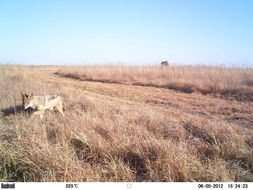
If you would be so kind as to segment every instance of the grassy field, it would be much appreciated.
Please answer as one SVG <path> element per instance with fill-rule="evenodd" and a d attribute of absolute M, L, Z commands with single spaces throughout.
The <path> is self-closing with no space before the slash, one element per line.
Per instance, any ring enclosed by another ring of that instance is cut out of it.
<path fill-rule="evenodd" d="M 235 69 L 212 67 L 134 67 L 112 66 L 79 66 L 67 67 L 47 66 L 28 66 L 0 65 L 0 181 L 132 181 L 196 181 L 200 182 L 209 181 L 253 181 L 253 69 Z M 22 110 L 20 91 L 31 92 L 35 94 L 57 94 L 63 97 L 65 113 L 65 118 L 59 112 L 47 111 L 43 120 L 38 117 L 31 117 L 31 113 Z"/>
<path fill-rule="evenodd" d="M 151 66 L 147 67 L 139 66 L 78 66 L 73 67 L 68 66 L 59 68 L 56 74 L 67 77 L 89 81 L 104 82 L 136 85 L 157 87 L 177 90 L 178 91 L 189 93 L 195 92 L 199 92 L 203 94 L 208 94 L 221 95 L 227 97 L 233 97 L 239 100 L 253 100 L 253 69 L 227 68 L 219 67 L 197 66 L 171 66 L 167 67 Z"/>

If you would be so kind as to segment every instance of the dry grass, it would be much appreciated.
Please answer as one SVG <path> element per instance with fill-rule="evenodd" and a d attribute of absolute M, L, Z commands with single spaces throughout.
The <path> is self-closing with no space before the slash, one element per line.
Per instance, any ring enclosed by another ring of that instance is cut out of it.
<path fill-rule="evenodd" d="M 0 181 L 253 181 L 253 153 L 252 102 L 233 101 L 209 97 L 198 94 L 189 94 L 174 92 L 166 89 L 91 82 L 81 82 L 54 76 L 55 68 L 48 67 L 42 68 L 36 67 L 0 66 Z M 58 94 L 64 97 L 65 117 L 56 112 L 47 112 L 44 120 L 40 121 L 39 117 L 31 117 L 29 113 L 22 111 L 20 89 L 40 94 Z M 196 68 L 184 67 L 174 74 L 166 69 L 154 68 L 155 72 L 159 75 L 169 72 L 174 80 L 176 74 L 181 76 L 185 81 L 189 77 L 195 77 L 190 81 L 195 85 L 197 80 L 202 83 L 208 68 L 202 68 L 206 71 L 198 76 L 193 75 Z M 238 70 L 240 81 L 226 81 L 230 85 L 235 82 L 239 85 L 243 84 L 247 86 L 245 80 L 250 81 L 252 74 L 250 70 Z M 102 68 L 89 68 L 88 76 L 101 80 L 105 76 Z M 107 68 L 108 79 L 114 78 L 117 82 L 126 80 L 118 77 L 130 72 L 121 68 L 121 75 L 113 75 L 114 68 Z M 167 77 L 161 77 L 152 83 L 162 85 L 167 82 Z M 128 79 L 124 83 L 140 82 L 144 78 L 140 75 L 140 78 Z M 143 73 L 143 68 L 138 69 L 131 76 L 137 77 L 138 72 Z M 209 77 L 215 75 L 215 68 L 210 68 L 211 73 Z M 183 77 L 189 68 L 191 76 Z M 67 72 L 66 68 L 59 71 L 62 75 Z M 229 70 L 225 74 L 229 76 L 235 70 Z M 154 71 L 145 67 L 147 73 L 151 73 Z M 150 74 L 145 77 L 155 77 Z M 225 79 L 215 78 L 219 81 Z"/>
<path fill-rule="evenodd" d="M 196 92 L 200 92 L 203 94 L 211 94 L 228 97 L 232 97 L 238 100 L 253 100 L 253 69 L 230 68 L 201 66 L 171 66 L 167 67 L 151 66 L 147 67 L 139 66 L 80 66 L 70 67 L 66 66 L 60 68 L 57 73 L 62 76 L 69 77 L 82 80 L 104 82 L 137 85 L 159 87 L 177 90 L 183 92 L 189 93 Z"/>

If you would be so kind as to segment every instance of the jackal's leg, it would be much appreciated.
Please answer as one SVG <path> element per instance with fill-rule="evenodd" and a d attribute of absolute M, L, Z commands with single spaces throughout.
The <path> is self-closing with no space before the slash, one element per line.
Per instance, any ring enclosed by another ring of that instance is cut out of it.
<path fill-rule="evenodd" d="M 37 115 L 45 113 L 44 112 L 44 110 L 38 110 L 40 111 L 36 111 L 32 114 L 34 115 Z"/>
<path fill-rule="evenodd" d="M 60 104 L 56 106 L 57 110 L 64 116 L 63 109 L 61 104 Z"/>
<path fill-rule="evenodd" d="M 43 119 L 44 111 L 45 110 L 41 110 L 34 112 L 33 115 L 40 115 L 40 119 Z"/>

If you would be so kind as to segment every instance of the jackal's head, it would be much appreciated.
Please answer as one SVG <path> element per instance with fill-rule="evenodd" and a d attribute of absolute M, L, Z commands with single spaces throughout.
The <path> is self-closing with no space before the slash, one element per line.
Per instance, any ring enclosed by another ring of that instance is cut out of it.
<path fill-rule="evenodd" d="M 21 92 L 22 98 L 22 100 L 23 108 L 26 109 L 30 107 L 33 107 L 33 101 L 32 103 L 33 97 L 33 93 L 28 94 Z"/>

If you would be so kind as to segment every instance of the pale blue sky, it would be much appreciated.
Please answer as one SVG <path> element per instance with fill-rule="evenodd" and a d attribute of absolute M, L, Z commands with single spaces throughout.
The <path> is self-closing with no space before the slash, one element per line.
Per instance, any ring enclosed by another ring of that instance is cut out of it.
<path fill-rule="evenodd" d="M 19 64 L 111 64 L 120 62 L 126 64 L 156 64 L 163 60 L 167 60 L 173 63 L 184 64 L 214 64 L 253 65 L 253 0 L 247 0 L 122 0 L 92 0 L 88 1 L 82 0 L 0 0 L 0 63 L 8 62 Z"/>

